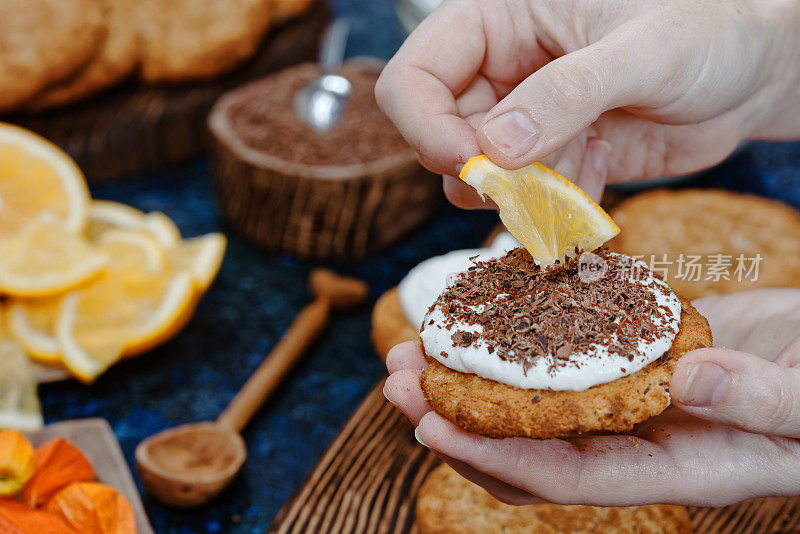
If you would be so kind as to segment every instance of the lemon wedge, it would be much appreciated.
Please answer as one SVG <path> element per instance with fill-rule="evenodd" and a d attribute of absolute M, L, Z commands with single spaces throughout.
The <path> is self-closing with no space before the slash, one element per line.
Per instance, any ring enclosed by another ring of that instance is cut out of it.
<path fill-rule="evenodd" d="M 506 227 L 525 247 L 537 263 L 543 266 L 550 265 L 567 255 L 572 256 L 576 247 L 580 250 L 593 250 L 615 236 L 620 230 L 608 214 L 576 185 L 554 171 L 538 163 L 515 170 L 508 170 L 495 165 L 485 154 L 471 158 L 465 165 L 458 176 L 465 182 L 475 188 L 482 197 L 488 196 L 498 205 L 500 217 Z"/>

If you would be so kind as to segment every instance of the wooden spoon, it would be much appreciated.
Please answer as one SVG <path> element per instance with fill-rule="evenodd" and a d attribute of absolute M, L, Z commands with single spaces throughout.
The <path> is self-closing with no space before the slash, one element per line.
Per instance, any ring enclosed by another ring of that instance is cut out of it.
<path fill-rule="evenodd" d="M 147 491 L 163 503 L 178 507 L 193 507 L 206 503 L 224 489 L 238 473 L 246 458 L 246 448 L 240 433 L 254 414 L 327 325 L 331 310 L 346 310 L 363 304 L 368 297 L 369 289 L 366 283 L 358 279 L 342 277 L 326 269 L 316 269 L 310 274 L 309 285 L 315 300 L 300 311 L 283 337 L 230 403 L 216 421 L 186 424 L 160 432 L 142 441 L 137 447 L 135 453 L 139 475 Z"/>

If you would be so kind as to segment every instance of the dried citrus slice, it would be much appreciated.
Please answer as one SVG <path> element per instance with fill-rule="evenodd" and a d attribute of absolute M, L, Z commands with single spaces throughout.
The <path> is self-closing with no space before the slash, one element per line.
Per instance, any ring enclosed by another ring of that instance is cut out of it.
<path fill-rule="evenodd" d="M 101 234 L 97 241 L 98 247 L 111 258 L 106 272 L 90 284 L 67 294 L 62 301 L 55 324 L 55 333 L 64 366 L 75 376 L 85 382 L 90 382 L 124 355 L 149 348 L 175 334 L 183 324 L 195 300 L 193 284 L 190 275 L 185 272 L 171 273 L 163 250 L 153 236 L 143 231 L 114 229 Z"/>
<path fill-rule="evenodd" d="M 11 428 L 23 431 L 32 431 L 43 427 L 43 421 L 40 404 L 37 394 L 37 385 L 32 364 L 26 356 L 19 345 L 10 339 L 0 339 L 0 428 Z"/>
<path fill-rule="evenodd" d="M 105 255 L 97 252 L 83 236 L 71 232 L 58 222 L 47 217 L 31 221 L 15 234 L 0 241 L 0 291 L 9 295 L 24 297 L 33 297 L 46 296 L 75 287 L 97 274 L 105 266 L 107 259 Z"/>
<path fill-rule="evenodd" d="M 219 271 L 224 255 L 226 247 L 226 237 L 220 233 L 212 233 L 184 240 L 168 253 L 171 268 L 175 271 L 185 270 L 190 273 L 199 291 L 204 292 L 209 286 Z"/>
<path fill-rule="evenodd" d="M 82 172 L 68 155 L 49 141 L 25 129 L 5 123 L 0 123 L 0 238 L 13 235 L 29 222 L 43 215 L 57 221 L 65 231 L 82 232 L 86 222 L 89 200 L 89 192 Z"/>
<path fill-rule="evenodd" d="M 608 214 L 577 186 L 554 171 L 538 163 L 515 170 L 507 170 L 495 165 L 485 154 L 471 158 L 463 168 L 459 176 L 464 181 L 475 188 L 481 196 L 488 195 L 498 205 L 500 217 L 509 231 L 521 242 L 539 264 L 548 265 L 567 255 L 571 255 L 576 247 L 580 250 L 594 250 L 621 231 Z"/>

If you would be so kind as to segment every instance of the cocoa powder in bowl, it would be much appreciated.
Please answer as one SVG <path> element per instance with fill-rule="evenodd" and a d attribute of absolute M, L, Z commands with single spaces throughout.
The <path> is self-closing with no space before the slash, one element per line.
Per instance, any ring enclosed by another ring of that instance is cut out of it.
<path fill-rule="evenodd" d="M 350 81 L 353 87 L 353 92 L 340 123 L 329 131 L 317 132 L 300 120 L 294 113 L 293 100 L 296 92 L 322 73 L 318 65 L 310 63 L 301 64 L 276 73 L 239 90 L 239 98 L 228 108 L 228 116 L 232 127 L 242 142 L 250 148 L 290 162 L 322 166 L 367 163 L 410 148 L 394 126 L 378 107 L 373 90 L 379 73 L 376 67 L 355 62 L 345 62 L 339 73 Z"/>

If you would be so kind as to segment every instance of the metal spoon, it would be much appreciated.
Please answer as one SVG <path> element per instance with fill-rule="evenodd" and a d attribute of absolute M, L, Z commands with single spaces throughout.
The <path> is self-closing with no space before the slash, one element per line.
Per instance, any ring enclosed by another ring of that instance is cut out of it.
<path fill-rule="evenodd" d="M 295 94 L 294 101 L 295 112 L 298 117 L 318 132 L 324 132 L 334 127 L 340 121 L 352 91 L 352 85 L 348 79 L 334 73 L 341 67 L 344 57 L 346 45 L 350 30 L 350 22 L 345 19 L 337 19 L 327 29 L 322 41 L 319 63 L 324 74 L 313 80 Z"/>

